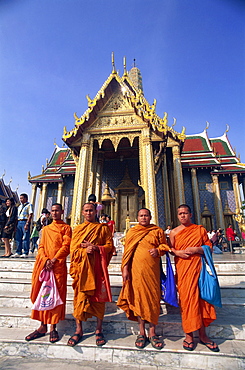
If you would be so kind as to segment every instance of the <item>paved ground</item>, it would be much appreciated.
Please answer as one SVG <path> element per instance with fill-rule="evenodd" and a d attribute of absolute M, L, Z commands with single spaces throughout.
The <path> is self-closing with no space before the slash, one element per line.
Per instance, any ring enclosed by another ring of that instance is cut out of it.
<path fill-rule="evenodd" d="M 47 369 L 49 368 L 53 370 L 80 370 L 81 368 L 84 370 L 93 370 L 91 369 L 100 370 L 114 370 L 120 369 L 122 370 L 122 366 L 113 364 L 109 364 L 104 362 L 99 362 L 99 363 L 84 361 L 83 362 L 79 361 L 71 360 L 73 361 L 57 360 L 47 359 L 47 360 L 31 358 L 15 357 L 9 357 L 5 356 L 0 358 L 0 369 L 5 370 L 34 370 L 32 369 L 39 370 Z M 123 366 L 124 369 L 136 370 L 143 369 L 149 369 L 154 370 L 154 367 L 147 367 L 149 366 L 141 367 L 128 367 Z M 172 370 L 169 367 L 168 370 Z"/>

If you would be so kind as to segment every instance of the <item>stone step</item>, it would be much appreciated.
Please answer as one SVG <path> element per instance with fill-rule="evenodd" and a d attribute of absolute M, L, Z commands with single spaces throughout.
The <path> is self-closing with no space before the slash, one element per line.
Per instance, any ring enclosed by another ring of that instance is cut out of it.
<path fill-rule="evenodd" d="M 29 292 L 18 292 L 4 291 L 0 293 L 0 308 L 6 307 L 10 308 L 11 307 L 16 309 L 23 308 L 32 308 L 32 304 L 29 297 L 30 296 Z M 227 316 L 234 315 L 240 317 L 244 315 L 245 311 L 245 301 L 243 297 L 234 297 L 230 298 L 224 297 L 222 300 L 223 308 L 216 308 L 217 314 L 222 316 L 227 315 Z M 161 302 L 161 310 L 164 315 L 168 313 L 173 314 L 179 314 L 179 308 L 174 307 L 169 305 L 162 301 Z M 68 292 L 66 303 L 66 312 L 73 312 L 73 294 Z M 109 313 L 118 311 L 115 299 L 115 301 L 107 303 L 107 312 Z"/>
<path fill-rule="evenodd" d="M 207 329 L 208 335 L 213 338 L 226 339 L 235 339 L 245 341 L 245 322 L 244 315 L 238 317 L 237 315 L 223 316 L 218 314 L 216 319 Z M 27 330 L 31 330 L 37 327 L 37 321 L 31 319 L 30 316 L 31 312 L 30 308 L 17 308 L 2 307 L 0 313 L 0 324 L 1 330 L 6 327 L 13 328 L 27 328 Z M 103 323 L 103 331 L 106 333 L 123 334 L 138 334 L 138 326 L 137 322 L 129 321 L 126 317 L 125 313 L 115 307 L 115 312 L 106 312 Z M 180 314 L 163 313 L 159 317 L 159 321 L 156 330 L 158 335 L 167 336 L 183 336 L 183 333 Z M 74 331 L 75 329 L 75 322 L 71 312 L 67 312 L 65 320 L 59 323 L 59 328 L 65 332 Z M 83 325 L 85 331 L 93 331 L 95 327 L 95 318 L 91 318 L 86 322 Z"/>
<path fill-rule="evenodd" d="M 224 271 L 230 271 L 245 272 L 245 256 L 241 255 L 241 256 L 228 253 L 223 255 L 213 255 L 214 259 L 214 263 L 217 273 Z M 21 270 L 21 271 L 25 270 L 32 271 L 35 261 L 35 255 L 32 255 L 25 259 L 19 258 L 0 258 L 0 270 Z M 113 257 L 108 267 L 108 271 L 116 271 L 121 272 L 121 263 L 122 255 L 117 256 Z M 69 257 L 66 263 L 69 271 L 70 264 Z M 165 261 L 163 257 L 163 269 L 165 265 Z M 174 265 L 173 259 L 171 256 L 173 267 Z"/>
<path fill-rule="evenodd" d="M 20 356 L 32 358 L 46 359 L 74 360 L 99 362 L 104 361 L 110 364 L 120 365 L 125 368 L 129 368 L 134 365 L 141 369 L 157 369 L 162 367 L 186 370 L 197 369 L 202 370 L 206 369 L 213 370 L 243 369 L 245 366 L 245 351 L 244 342 L 237 340 L 216 340 L 220 348 L 220 352 L 216 353 L 210 351 L 196 340 L 196 349 L 192 352 L 185 351 L 182 347 L 183 336 L 163 336 L 164 343 L 164 347 L 161 351 L 155 350 L 149 343 L 145 348 L 140 350 L 134 347 L 135 336 L 126 334 L 106 334 L 107 343 L 102 348 L 95 346 L 95 339 L 93 330 L 85 333 L 82 341 L 74 348 L 68 347 L 66 344 L 70 336 L 74 332 L 64 332 L 59 329 L 60 341 L 54 344 L 49 344 L 49 334 L 32 342 L 27 342 L 23 339 L 29 332 L 28 330 L 8 328 L 2 328 L 0 336 L 0 356 Z"/>

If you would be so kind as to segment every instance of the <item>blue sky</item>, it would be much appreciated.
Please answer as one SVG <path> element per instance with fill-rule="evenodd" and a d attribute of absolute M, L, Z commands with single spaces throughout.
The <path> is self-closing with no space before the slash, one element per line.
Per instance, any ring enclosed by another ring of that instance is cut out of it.
<path fill-rule="evenodd" d="M 19 192 L 31 193 L 31 187 L 27 180 L 28 170 L 33 176 L 41 173 L 42 166 L 51 155 L 54 149 L 54 139 L 61 146 L 64 125 L 69 130 L 74 127 L 73 112 L 82 115 L 87 107 L 86 93 L 93 98 L 111 72 L 111 52 L 114 51 L 117 70 L 122 74 L 123 70 L 123 57 L 126 56 L 128 70 L 132 67 L 134 58 L 142 73 L 144 93 L 150 103 L 157 99 L 157 112 L 161 117 L 165 111 L 169 113 L 169 125 L 172 125 L 172 116 L 177 118 L 176 130 L 180 131 L 185 125 L 187 134 L 195 134 L 203 131 L 207 121 L 211 122 L 208 134 L 210 138 L 223 135 L 227 124 L 231 127 L 228 136 L 232 145 L 241 156 L 241 161 L 245 162 L 244 140 L 245 136 L 245 28 L 244 20 L 245 2 L 241 0 L 103 0 L 88 1 L 80 0 L 0 0 L 0 125 L 2 137 L 0 148 L 0 177 L 6 169 L 5 181 L 7 184 L 12 176 L 12 188 L 19 186 Z"/>

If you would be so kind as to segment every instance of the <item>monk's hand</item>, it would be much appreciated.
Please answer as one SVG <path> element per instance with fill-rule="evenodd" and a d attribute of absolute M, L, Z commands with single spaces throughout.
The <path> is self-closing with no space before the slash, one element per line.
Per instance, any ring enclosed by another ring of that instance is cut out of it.
<path fill-rule="evenodd" d="M 203 250 L 202 247 L 189 247 L 184 250 L 190 254 L 190 255 L 197 254 L 203 254 Z"/>
<path fill-rule="evenodd" d="M 154 248 L 151 249 L 147 251 L 149 252 L 151 256 L 155 258 L 159 256 L 159 254 L 158 249 Z"/>
<path fill-rule="evenodd" d="M 192 253 L 190 253 L 190 252 L 186 250 L 188 249 L 184 250 L 175 250 L 175 252 L 174 252 L 176 256 L 181 258 L 185 259 L 189 258 Z"/>
<path fill-rule="evenodd" d="M 45 267 L 47 271 L 51 271 L 53 269 L 53 265 L 50 259 L 49 258 L 46 262 Z"/>
<path fill-rule="evenodd" d="M 123 281 L 124 283 L 129 280 L 130 280 L 130 277 L 129 272 L 127 267 L 126 265 L 123 269 L 122 274 Z"/>

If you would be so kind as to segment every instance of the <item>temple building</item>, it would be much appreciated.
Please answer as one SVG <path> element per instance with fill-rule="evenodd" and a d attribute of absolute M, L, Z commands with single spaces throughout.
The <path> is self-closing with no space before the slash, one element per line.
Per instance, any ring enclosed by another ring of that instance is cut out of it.
<path fill-rule="evenodd" d="M 56 145 L 50 160 L 43 169 L 42 174 L 28 178 L 32 186 L 31 202 L 37 205 L 37 218 L 44 206 L 50 209 L 52 202 L 62 203 L 64 210 L 64 220 L 74 226 L 81 222 L 82 205 L 87 201 L 89 195 L 93 193 L 105 207 L 105 212 L 115 220 L 117 231 L 123 231 L 126 226 L 126 218 L 135 221 L 137 210 L 141 207 L 148 207 L 152 213 L 152 221 L 162 227 L 177 225 L 176 208 L 183 203 L 189 204 L 193 211 L 193 221 L 210 229 L 220 227 L 224 229 L 233 219 L 233 215 L 241 209 L 241 192 L 245 193 L 245 166 L 236 155 L 228 140 L 227 131 L 220 137 L 208 138 L 208 126 L 201 134 L 187 135 L 184 127 L 181 132 L 174 131 L 173 125 L 168 125 L 167 112 L 161 119 L 156 112 L 156 100 L 151 106 L 144 96 L 140 70 L 135 66 L 128 72 L 124 60 L 124 72 L 121 78 L 116 70 L 113 57 L 112 62 L 112 71 L 94 99 L 87 96 L 88 108 L 80 118 L 74 113 L 75 125 L 69 132 L 65 127 L 62 138 L 66 146 L 61 148 Z"/>
<path fill-rule="evenodd" d="M 13 198 L 16 204 L 20 203 L 19 202 L 19 197 L 17 191 L 18 191 L 18 187 L 15 191 L 11 187 L 12 178 L 7 185 L 4 180 L 5 172 L 0 179 L 0 200 L 3 202 L 5 202 L 7 198 Z"/>

